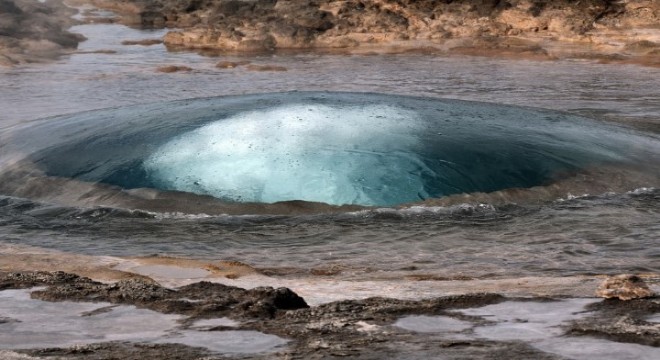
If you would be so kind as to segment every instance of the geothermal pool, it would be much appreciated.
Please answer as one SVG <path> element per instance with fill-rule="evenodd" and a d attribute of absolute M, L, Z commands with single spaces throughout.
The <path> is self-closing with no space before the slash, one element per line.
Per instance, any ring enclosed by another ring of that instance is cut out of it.
<path fill-rule="evenodd" d="M 390 206 L 419 202 L 455 194 L 488 193 L 500 190 L 547 186 L 586 170 L 607 167 L 642 169 L 654 176 L 660 154 L 660 142 L 655 136 L 569 114 L 539 109 L 484 103 L 366 93 L 320 92 L 291 92 L 282 93 L 195 99 L 116 108 L 50 118 L 13 131 L 14 144 L 8 146 L 8 159 L 37 171 L 47 177 L 118 186 L 126 190 L 143 188 L 207 195 L 228 203 L 272 203 L 297 200 L 337 205 Z M 12 181 L 23 184 L 24 178 L 13 175 L 2 187 L 10 189 Z M 18 185 L 16 196 L 29 196 Z"/>
<path fill-rule="evenodd" d="M 658 134 L 660 127 L 660 70 L 635 66 L 614 66 L 574 60 L 541 62 L 468 57 L 442 57 L 418 54 L 353 56 L 294 53 L 250 56 L 253 64 L 285 66 L 285 72 L 255 72 L 245 68 L 217 69 L 216 62 L 247 60 L 232 54 L 216 58 L 190 53 L 169 53 L 161 44 L 149 47 L 120 45 L 123 40 L 160 38 L 165 32 L 132 29 L 115 24 L 91 24 L 73 28 L 90 39 L 80 44 L 81 52 L 50 63 L 0 70 L 0 244 L 10 254 L 45 253 L 84 254 L 98 256 L 174 256 L 208 261 L 233 260 L 247 263 L 297 291 L 313 283 L 316 298 L 383 295 L 398 297 L 438 295 L 425 279 L 492 279 L 659 271 Z M 189 73 L 158 73 L 156 67 L 174 63 L 192 67 Z"/>
<path fill-rule="evenodd" d="M 244 68 L 216 69 L 217 61 L 244 61 L 234 54 L 215 58 L 189 53 L 170 53 L 161 45 L 146 47 L 120 45 L 122 41 L 162 37 L 163 31 L 136 30 L 110 23 L 74 27 L 89 39 L 80 45 L 81 52 L 50 63 L 0 70 L 0 246 L 3 270 L 35 265 L 106 267 L 126 261 L 125 270 L 141 271 L 170 286 L 208 275 L 211 270 L 124 259 L 138 257 L 212 263 L 223 259 L 252 265 L 250 275 L 221 281 L 240 286 L 276 285 L 289 287 L 315 304 L 348 298 L 384 296 L 414 299 L 466 292 L 482 286 L 499 292 L 501 280 L 513 294 L 538 293 L 584 296 L 595 280 L 583 281 L 580 276 L 628 272 L 659 273 L 660 69 L 605 65 L 584 61 L 533 62 L 470 57 L 441 57 L 417 54 L 353 56 L 294 53 L 250 56 L 254 64 L 286 67 L 286 72 L 254 72 Z M 580 355 L 645 354 L 650 349 L 593 339 L 571 340 L 556 338 L 535 344 L 541 350 L 570 357 Z M 416 318 L 404 320 L 415 329 L 445 325 L 441 331 L 461 332 L 461 322 Z M 35 335 L 40 323 L 31 323 L 33 303 L 24 301 L 23 323 L 7 322 L 3 326 Z M 162 74 L 155 67 L 182 63 L 194 69 L 187 73 Z M 169 335 L 167 340 L 199 345 L 195 335 Z M 28 341 L 7 336 L 3 348 L 27 346 Z M 130 317 L 140 312 L 136 309 L 117 308 Z M 81 341 L 77 334 L 65 334 L 66 341 Z M 246 342 L 259 334 L 237 334 Z M 266 337 L 266 348 L 281 343 Z M 486 332 L 508 324 L 478 328 Z M 163 314 L 167 328 L 176 326 Z M 58 342 L 62 334 L 46 333 Z"/>

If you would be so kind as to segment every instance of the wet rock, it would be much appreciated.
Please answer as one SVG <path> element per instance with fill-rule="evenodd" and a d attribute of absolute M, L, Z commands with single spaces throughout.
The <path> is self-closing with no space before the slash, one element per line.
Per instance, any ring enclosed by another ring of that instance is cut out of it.
<path fill-rule="evenodd" d="M 59 0 L 41 2 L 25 0 L 0 0 L 0 65 L 9 66 L 17 64 L 50 60 L 76 49 L 79 42 L 84 40 L 84 36 L 66 31 L 76 22 L 71 17 L 76 11 L 67 7 Z"/>
<path fill-rule="evenodd" d="M 145 39 L 141 40 L 126 40 L 122 41 L 121 45 L 134 45 L 149 46 L 154 45 L 161 44 L 164 42 L 160 39 Z"/>
<path fill-rule="evenodd" d="M 645 320 L 651 316 L 660 312 L 660 299 L 655 298 L 624 300 L 610 299 L 589 306 L 587 310 L 594 311 L 593 315 L 572 324 L 568 329 L 570 335 L 584 335 L 604 338 L 615 341 L 636 343 L 649 346 L 660 347 L 660 323 L 652 323 Z"/>
<path fill-rule="evenodd" d="M 81 277 L 77 275 L 60 271 L 49 272 L 43 271 L 37 271 L 35 272 L 15 272 L 0 274 L 0 290 L 11 289 L 31 288 L 37 286 L 63 284 L 67 283 L 72 284 L 89 281 L 89 279 Z"/>
<path fill-rule="evenodd" d="M 0 316 L 0 324 L 4 324 L 11 323 L 19 322 L 21 321 L 8 317 Z"/>
<path fill-rule="evenodd" d="M 630 300 L 639 298 L 652 297 L 655 295 L 648 287 L 640 277 L 633 275 L 624 274 L 611 277 L 605 280 L 597 289 L 596 294 L 598 296 L 606 298 L 617 298 L 621 300 Z"/>
<path fill-rule="evenodd" d="M 660 43 L 655 42 L 646 40 L 641 40 L 643 41 L 639 41 L 627 44 L 624 49 L 625 51 L 633 53 L 651 54 L 660 50 Z"/>
<path fill-rule="evenodd" d="M 165 23 L 156 19 L 163 16 L 159 11 L 155 17 L 153 7 L 156 6 L 155 2 L 142 0 L 79 0 L 68 0 L 67 2 L 73 6 L 90 5 L 96 6 L 103 9 L 109 10 L 117 14 L 119 18 L 107 17 L 91 17 L 92 22 L 108 22 L 112 23 L 119 22 L 126 25 L 132 26 L 149 27 L 150 22 L 158 23 L 161 27 Z"/>
<path fill-rule="evenodd" d="M 287 68 L 282 66 L 270 65 L 259 65 L 251 64 L 246 66 L 246 70 L 247 69 L 251 71 L 266 72 L 283 72 L 287 71 Z"/>
<path fill-rule="evenodd" d="M 106 54 L 110 55 L 113 54 L 117 54 L 117 51 L 108 49 L 100 49 L 102 50 L 84 51 L 78 51 L 74 53 L 79 54 Z"/>
<path fill-rule="evenodd" d="M 0 278 L 0 289 L 22 288 L 49 285 L 48 289 L 33 291 L 31 297 L 46 301 L 73 301 L 106 302 L 117 304 L 129 304 L 162 312 L 189 315 L 195 317 L 213 317 L 230 316 L 234 318 L 272 318 L 282 311 L 300 309 L 309 307 L 305 301 L 291 290 L 286 288 L 261 287 L 249 290 L 210 282 L 199 282 L 176 289 L 169 289 L 146 277 L 135 277 L 108 284 L 97 282 L 90 279 L 62 272 L 26 272 L 22 273 L 9 273 Z"/>
<path fill-rule="evenodd" d="M 235 68 L 241 66 L 250 64 L 250 62 L 248 61 L 231 62 L 229 61 L 222 61 L 216 64 L 216 68 L 223 69 L 230 69 Z"/>
<path fill-rule="evenodd" d="M 519 341 L 489 341 L 468 337 L 463 340 L 449 339 L 442 333 L 411 331 L 392 325 L 404 315 L 439 315 L 452 317 L 465 322 L 484 325 L 488 320 L 465 315 L 453 310 L 496 304 L 508 300 L 501 295 L 484 293 L 442 297 L 418 300 L 402 300 L 377 297 L 359 300 L 347 300 L 328 303 L 310 308 L 305 301 L 289 289 L 264 287 L 249 290 L 210 282 L 200 282 L 174 289 L 168 289 L 147 278 L 133 278 L 110 284 L 105 284 L 66 273 L 27 272 L 23 273 L 0 274 L 0 283 L 7 288 L 22 288 L 32 285 L 48 285 L 47 289 L 32 291 L 33 298 L 54 301 L 99 301 L 117 304 L 130 304 L 162 312 L 188 315 L 182 326 L 193 326 L 199 320 L 226 316 L 239 320 L 231 330 L 255 330 L 289 339 L 288 345 L 271 354 L 240 355 L 246 359 L 261 359 L 278 358 L 299 359 L 343 357 L 365 359 L 399 358 L 496 359 L 506 358 L 521 359 L 560 359 L 555 355 L 543 352 Z M 567 328 L 571 335 L 587 335 L 654 346 L 658 346 L 660 324 L 644 321 L 650 316 L 660 311 L 660 300 L 651 298 L 626 301 L 609 299 L 590 305 L 587 309 L 593 315 L 578 320 Z M 149 344 L 112 342 L 63 348 L 50 348 L 19 351 L 29 356 L 48 357 L 60 357 L 68 359 L 143 359 L 148 358 L 171 359 L 197 359 L 201 357 L 220 358 L 203 349 L 175 344 Z M 81 316 L 90 316 L 113 310 L 112 306 L 96 309 Z M 219 326 L 204 331 L 225 331 L 227 327 Z M 551 301 L 545 298 L 526 299 L 517 301 Z"/>
<path fill-rule="evenodd" d="M 186 66 L 176 65 L 168 65 L 166 66 L 162 66 L 157 68 L 156 71 L 164 73 L 187 72 L 193 71 L 192 70 L 192 68 Z"/>
<path fill-rule="evenodd" d="M 212 354 L 206 349 L 192 347 L 180 344 L 150 344 L 115 342 L 73 346 L 66 348 L 50 348 L 22 351 L 25 355 L 37 357 L 40 359 L 75 359 L 98 360 L 112 359 L 133 360 L 155 359 L 164 360 L 178 360 L 219 359 L 216 357 L 211 357 Z M 29 359 L 38 359 L 30 357 Z"/>
<path fill-rule="evenodd" d="M 551 51 L 561 52 L 559 45 L 584 44 L 589 53 L 609 54 L 620 51 L 647 54 L 647 50 L 636 52 L 642 48 L 632 43 L 646 44 L 660 42 L 657 26 L 660 21 L 660 3 L 647 0 L 634 0 L 623 2 L 596 0 L 575 1 L 495 0 L 438 1 L 424 0 L 320 0 L 298 1 L 287 0 L 247 1 L 228 0 L 212 1 L 180 0 L 125 0 L 107 5 L 112 9 L 129 8 L 128 15 L 141 17 L 138 22 L 146 26 L 167 26 L 181 29 L 167 34 L 163 40 L 169 48 L 216 49 L 220 51 L 272 51 L 278 49 L 339 49 L 389 47 L 388 52 L 421 47 L 474 55 L 515 57 L 518 53 L 528 58 L 541 58 Z M 527 46 L 513 46 L 503 39 L 529 42 Z M 488 44 L 488 51 L 478 51 L 482 44 Z M 102 6 L 109 1 L 94 0 Z M 576 55 L 570 50 L 564 54 Z"/>

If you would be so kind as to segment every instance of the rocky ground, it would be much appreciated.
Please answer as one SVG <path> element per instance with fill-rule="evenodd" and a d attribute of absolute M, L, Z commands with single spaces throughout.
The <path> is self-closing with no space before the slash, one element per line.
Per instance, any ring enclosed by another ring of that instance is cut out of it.
<path fill-rule="evenodd" d="M 420 300 L 402 300 L 383 298 L 337 301 L 310 308 L 304 300 L 289 289 L 264 287 L 249 290 L 208 282 L 200 282 L 173 289 L 166 288 L 145 277 L 135 277 L 108 284 L 64 272 L 0 273 L 0 290 L 41 287 L 32 292 L 31 298 L 50 301 L 104 302 L 133 305 L 164 313 L 186 315 L 183 327 L 199 319 L 228 317 L 239 322 L 240 330 L 254 330 L 279 336 L 290 340 L 286 348 L 279 348 L 275 353 L 239 356 L 252 359 L 280 358 L 285 359 L 325 359 L 345 357 L 363 359 L 406 358 L 436 358 L 441 355 L 448 359 L 470 358 L 489 359 L 558 359 L 562 357 L 540 351 L 522 341 L 492 341 L 470 338 L 452 339 L 437 333 L 413 332 L 390 325 L 404 315 L 443 315 L 482 325 L 490 322 L 486 319 L 462 314 L 454 310 L 501 303 L 512 300 L 531 302 L 553 302 L 548 298 L 511 299 L 494 293 L 479 293 Z M 660 324 L 645 321 L 651 316 L 660 312 L 660 297 L 627 300 L 609 299 L 595 302 L 587 309 L 591 315 L 572 322 L 565 329 L 566 333 L 577 337 L 586 336 L 655 347 L 660 346 Z M 17 359 L 47 358 L 52 359 L 143 359 L 148 358 L 171 359 L 223 359 L 204 349 L 177 344 L 157 344 L 108 342 L 80 346 L 11 351 L 0 355 Z M 220 326 L 207 331 L 224 331 L 226 327 Z"/>
<path fill-rule="evenodd" d="M 360 53 L 383 52 L 431 52 L 538 59 L 552 59 L 560 57 L 573 57 L 594 59 L 606 62 L 629 62 L 660 67 L 660 2 L 649 0 L 614 1 L 610 0 L 557 1 L 541 0 L 467 0 L 463 1 L 405 0 L 220 0 L 123 0 L 119 1 L 91 0 L 95 5 L 121 13 L 121 21 L 134 26 L 178 28 L 166 35 L 163 40 L 168 47 L 223 52 L 250 52 L 309 49 L 338 52 Z"/>
<path fill-rule="evenodd" d="M 237 52 L 242 53 L 309 50 L 360 54 L 413 52 L 507 57 L 543 60 L 570 57 L 617 63 L 630 63 L 660 67 L 660 3 L 654 0 L 585 0 L 581 1 L 517 0 L 466 0 L 462 1 L 406 0 L 218 0 L 69 0 L 67 4 L 73 6 L 90 4 L 115 12 L 117 17 L 87 15 L 86 22 L 118 22 L 137 27 L 153 28 L 174 27 L 163 39 L 168 48 L 175 50 L 185 49 L 215 53 Z M 50 0 L 43 3 L 29 0 L 0 0 L 0 65 L 8 65 L 49 59 L 75 49 L 81 37 L 66 31 L 75 22 L 71 17 L 76 10 L 63 6 L 62 0 Z"/>
<path fill-rule="evenodd" d="M 66 30 L 76 23 L 72 17 L 77 11 L 64 5 L 61 0 L 50 0 L 43 3 L 33 0 L 0 0 L 0 66 L 9 66 L 24 63 L 45 61 L 76 49 L 79 42 L 85 39 L 80 35 L 71 33 Z"/>

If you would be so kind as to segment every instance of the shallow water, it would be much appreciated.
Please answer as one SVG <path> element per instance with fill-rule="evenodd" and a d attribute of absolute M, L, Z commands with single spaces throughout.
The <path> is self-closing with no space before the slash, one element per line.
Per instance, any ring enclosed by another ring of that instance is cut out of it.
<path fill-rule="evenodd" d="M 225 318 L 199 321 L 190 329 L 182 329 L 178 322 L 186 318 L 184 316 L 162 314 L 151 310 L 139 309 L 133 306 L 115 305 L 107 303 L 49 302 L 31 299 L 29 290 L 5 290 L 0 292 L 0 320 L 0 346 L 5 349 L 22 349 L 52 347 L 58 347 L 114 341 L 122 341 L 156 343 L 177 343 L 195 347 L 202 347 L 218 353 L 231 354 L 262 353 L 283 345 L 288 341 L 276 336 L 253 331 L 204 331 L 204 326 L 236 326 L 235 322 Z"/>
<path fill-rule="evenodd" d="M 135 212 L 107 208 L 87 209 L 108 194 L 101 192 L 82 206 L 60 206 L 71 199 L 52 195 L 64 189 L 78 191 L 87 184 L 53 182 L 39 187 L 39 202 L 11 197 L 0 197 L 0 241 L 90 254 L 127 256 L 161 254 L 207 259 L 235 259 L 263 268 L 288 268 L 293 275 L 304 275 L 312 268 L 331 266 L 341 270 L 337 276 L 352 280 L 424 273 L 446 276 L 488 277 L 660 271 L 660 214 L 658 181 L 624 169 L 606 172 L 598 186 L 569 185 L 578 192 L 559 191 L 546 196 L 547 188 L 523 195 L 525 202 L 490 203 L 491 198 L 461 206 L 461 201 L 403 210 L 383 209 L 361 211 L 356 209 L 331 215 L 223 216 L 196 215 L 194 201 L 188 215 L 175 212 L 177 208 L 166 205 L 153 212 Z M 479 101 L 551 109 L 639 128 L 652 138 L 660 125 L 660 70 L 642 67 L 601 65 L 582 61 L 534 62 L 482 58 L 405 55 L 350 56 L 301 54 L 281 54 L 248 58 L 254 63 L 286 66 L 287 72 L 256 72 L 241 68 L 221 70 L 213 66 L 220 60 L 246 60 L 235 56 L 212 58 L 189 53 L 168 53 L 163 46 L 122 46 L 120 41 L 159 37 L 163 31 L 138 31 L 118 25 L 84 25 L 74 28 L 90 39 L 79 46 L 82 51 L 117 50 L 116 54 L 74 54 L 54 63 L 0 70 L 0 150 L 36 144 L 15 143 L 14 133 L 45 122 L 35 119 L 96 109 L 211 96 L 306 90 L 367 92 Z M 193 72 L 166 74 L 154 71 L 158 65 L 183 64 L 193 68 Z"/>
<path fill-rule="evenodd" d="M 474 325 L 467 321 L 459 320 L 446 316 L 406 316 L 395 322 L 394 326 L 410 331 L 440 333 L 449 338 L 462 340 L 477 339 L 485 339 L 495 341 L 519 341 L 524 342 L 544 352 L 555 354 L 568 359 L 654 359 L 660 356 L 660 348 L 628 343 L 623 343 L 588 337 L 577 337 L 566 335 L 564 327 L 573 321 L 589 315 L 585 307 L 598 301 L 591 299 L 566 299 L 559 301 L 544 302 L 518 301 L 510 301 L 499 304 L 457 311 L 461 313 L 488 321 L 485 325 Z"/>

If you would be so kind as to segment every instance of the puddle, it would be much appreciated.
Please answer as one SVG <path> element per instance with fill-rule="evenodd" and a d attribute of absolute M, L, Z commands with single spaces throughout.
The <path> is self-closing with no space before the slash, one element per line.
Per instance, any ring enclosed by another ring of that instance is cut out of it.
<path fill-rule="evenodd" d="M 231 327 L 235 327 L 239 325 L 239 323 L 235 321 L 225 317 L 224 318 L 206 319 L 197 321 L 189 328 L 199 330 L 204 330 L 220 326 Z"/>
<path fill-rule="evenodd" d="M 563 334 L 563 330 L 558 326 L 568 321 L 578 319 L 585 316 L 584 307 L 589 304 L 601 301 L 593 299 L 571 299 L 563 301 L 547 302 L 508 302 L 471 309 L 459 310 L 463 314 L 482 317 L 497 323 L 493 325 L 476 327 L 474 333 L 476 337 L 500 341 L 511 341 L 520 340 L 525 341 L 545 339 L 551 336 L 559 336 Z"/>
<path fill-rule="evenodd" d="M 623 343 L 587 337 L 565 337 L 561 326 L 573 320 L 579 319 L 590 314 L 584 309 L 587 305 L 601 301 L 600 299 L 568 299 L 560 301 L 546 302 L 509 301 L 498 304 L 475 308 L 461 310 L 457 312 L 467 315 L 480 317 L 495 323 L 488 325 L 476 325 L 444 316 L 410 316 L 401 318 L 393 325 L 408 330 L 418 332 L 444 333 L 452 337 L 498 341 L 522 341 L 544 352 L 555 354 L 568 359 L 585 360 L 634 360 L 660 359 L 660 348 L 628 343 Z M 647 318 L 648 322 L 660 322 L 660 314 Z"/>
<path fill-rule="evenodd" d="M 654 315 L 645 319 L 647 322 L 656 323 L 660 323 L 660 314 L 655 314 L 657 315 Z"/>
<path fill-rule="evenodd" d="M 143 309 L 138 309 L 133 306 L 119 306 L 111 308 L 110 311 L 94 312 L 112 305 L 108 303 L 92 303 L 60 302 L 54 303 L 30 299 L 30 290 L 5 290 L 0 293 L 0 316 L 13 319 L 13 321 L 0 324 L 0 348 L 16 349 L 56 347 L 112 341 L 149 341 L 163 336 L 178 325 L 176 321 L 184 317 L 177 315 L 166 315 Z"/>
<path fill-rule="evenodd" d="M 585 337 L 575 338 L 559 337 L 545 340 L 533 344 L 534 347 L 542 351 L 559 355 L 569 359 L 582 360 L 602 360 L 606 359 L 619 360 L 655 360 L 660 359 L 660 348 L 628 343 L 622 343 L 599 339 Z"/>
<path fill-rule="evenodd" d="M 266 352 L 276 347 L 282 346 L 288 342 L 279 337 L 254 331 L 244 331 L 233 330 L 229 331 L 184 331 L 178 332 L 170 337 L 166 337 L 155 340 L 154 343 L 177 343 L 184 344 L 189 346 L 202 347 L 216 352 L 228 354 L 251 353 L 257 353 Z"/>
<path fill-rule="evenodd" d="M 130 268 L 130 271 L 139 274 L 151 277 L 178 279 L 183 279 L 204 278 L 211 273 L 205 269 L 197 268 L 190 268 L 177 266 L 161 265 L 142 265 Z"/>
<path fill-rule="evenodd" d="M 229 354 L 266 352 L 276 347 L 284 345 L 287 341 L 276 336 L 253 331 L 197 331 L 219 326 L 236 326 L 237 323 L 227 318 L 211 319 L 197 321 L 191 330 L 181 330 L 179 322 L 186 317 L 179 315 L 169 315 L 129 306 L 105 303 L 48 302 L 29 298 L 31 290 L 10 290 L 0 291 L 0 349 L 20 349 L 58 347 L 114 341 L 146 342 L 153 343 L 176 343 L 190 346 L 206 348 L 215 352 Z"/>
<path fill-rule="evenodd" d="M 7 360 L 39 360 L 38 358 L 29 356 L 24 354 L 17 353 L 12 351 L 8 351 L 0 350 L 0 359 Z"/>
<path fill-rule="evenodd" d="M 457 333 L 472 328 L 473 324 L 469 322 L 454 319 L 449 317 L 439 316 L 407 316 L 396 321 L 395 326 L 408 330 L 418 332 L 445 333 Z"/>

